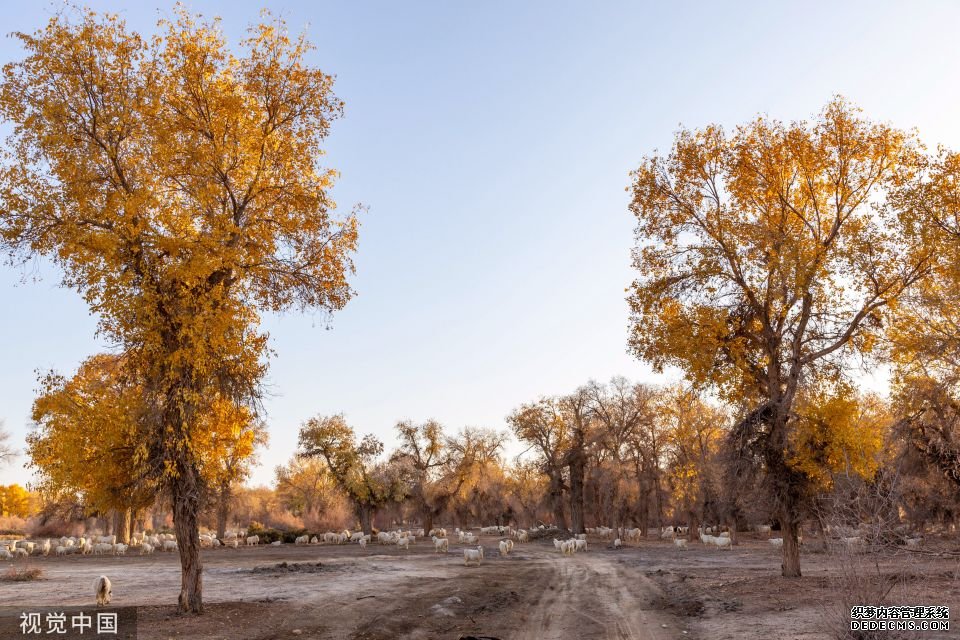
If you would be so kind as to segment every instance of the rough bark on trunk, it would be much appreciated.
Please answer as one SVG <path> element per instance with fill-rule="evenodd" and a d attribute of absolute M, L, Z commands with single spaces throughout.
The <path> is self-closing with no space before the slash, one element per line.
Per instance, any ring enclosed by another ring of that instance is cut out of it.
<path fill-rule="evenodd" d="M 217 519 L 217 538 L 222 540 L 225 536 L 227 521 L 229 517 L 231 493 L 229 484 L 221 484 L 218 494 Z"/>
<path fill-rule="evenodd" d="M 783 554 L 782 577 L 801 577 L 798 534 L 799 530 L 799 518 L 795 505 L 785 504 L 781 511 L 781 524 L 783 539 Z"/>
<path fill-rule="evenodd" d="M 362 530 L 365 535 L 372 535 L 372 527 L 374 512 L 371 506 L 363 505 L 357 505 L 357 514 Z"/>
<path fill-rule="evenodd" d="M 579 453 L 573 455 L 569 464 L 570 482 L 570 510 L 572 530 L 574 534 L 585 533 L 584 510 L 584 489 L 585 457 Z"/>
<path fill-rule="evenodd" d="M 423 527 L 425 535 L 429 535 L 429 533 L 433 528 L 433 515 L 431 511 L 427 510 L 423 516 Z"/>
<path fill-rule="evenodd" d="M 178 473 L 170 482 L 172 498 L 174 525 L 181 564 L 182 576 L 181 590 L 178 601 L 178 613 L 202 613 L 202 565 L 200 557 L 199 530 L 200 494 L 200 475 L 196 464 L 188 460 L 179 460 Z"/>
<path fill-rule="evenodd" d="M 552 512 L 555 520 L 554 524 L 562 530 L 566 530 L 567 528 L 563 505 L 563 492 L 562 479 L 557 472 L 550 476 L 549 487 L 549 492 L 551 500 Z"/>

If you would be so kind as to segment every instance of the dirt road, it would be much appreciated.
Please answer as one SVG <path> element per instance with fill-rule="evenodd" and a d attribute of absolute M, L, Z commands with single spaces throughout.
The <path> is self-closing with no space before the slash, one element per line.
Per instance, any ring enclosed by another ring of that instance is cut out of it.
<path fill-rule="evenodd" d="M 203 555 L 206 614 L 198 617 L 175 616 L 172 606 L 179 588 L 179 566 L 175 554 L 159 554 L 147 557 L 30 558 L 29 563 L 43 570 L 45 578 L 33 583 L 0 583 L 0 601 L 15 605 L 91 605 L 93 578 L 108 574 L 114 584 L 114 605 L 139 607 L 139 637 L 143 640 L 175 638 L 226 639 L 312 638 L 358 640 L 457 638 L 463 635 L 487 635 L 506 640 L 627 639 L 634 640 L 686 638 L 682 622 L 654 609 L 659 591 L 641 569 L 623 561 L 636 551 L 617 552 L 600 548 L 565 559 L 545 542 L 522 545 L 506 559 L 488 551 L 482 567 L 464 567 L 459 545 L 448 554 L 435 554 L 423 543 L 408 553 L 391 547 L 325 546 L 285 546 L 234 550 L 206 550 Z"/>

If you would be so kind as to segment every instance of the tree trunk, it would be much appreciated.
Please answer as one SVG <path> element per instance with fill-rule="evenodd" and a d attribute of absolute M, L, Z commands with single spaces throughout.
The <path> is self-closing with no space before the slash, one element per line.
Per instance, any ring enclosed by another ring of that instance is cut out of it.
<path fill-rule="evenodd" d="M 798 535 L 799 527 L 799 517 L 794 504 L 785 504 L 782 509 L 781 522 L 783 541 L 783 554 L 782 577 L 801 577 Z"/>
<path fill-rule="evenodd" d="M 372 526 L 374 513 L 374 509 L 368 505 L 357 505 L 357 515 L 359 519 L 361 528 L 365 535 L 372 535 Z"/>
<path fill-rule="evenodd" d="M 129 544 L 130 539 L 129 535 L 130 525 L 130 510 L 116 510 L 113 512 L 112 525 L 112 530 L 116 536 L 118 543 Z"/>
<path fill-rule="evenodd" d="M 572 457 L 569 465 L 570 481 L 570 509 L 572 530 L 574 534 L 585 533 L 584 510 L 584 489 L 585 457 L 579 452 Z"/>
<path fill-rule="evenodd" d="M 424 512 L 423 517 L 423 527 L 425 535 L 429 535 L 429 533 L 433 528 L 433 516 L 432 511 L 428 509 Z"/>
<path fill-rule="evenodd" d="M 132 510 L 128 511 L 129 516 L 128 521 L 127 536 L 128 540 L 132 540 L 136 531 L 136 513 Z"/>
<path fill-rule="evenodd" d="M 563 505 L 563 494 L 562 479 L 558 473 L 554 473 L 550 475 L 549 484 L 549 491 L 555 526 L 562 530 L 566 530 L 567 528 Z"/>
<path fill-rule="evenodd" d="M 225 536 L 227 521 L 229 517 L 231 493 L 229 483 L 223 483 L 220 488 L 218 497 L 217 518 L 217 538 L 222 540 Z"/>
<path fill-rule="evenodd" d="M 700 541 L 699 534 L 700 521 L 696 509 L 689 510 L 688 537 L 692 540 Z"/>
<path fill-rule="evenodd" d="M 178 601 L 178 613 L 202 613 L 202 565 L 200 557 L 199 530 L 200 495 L 200 477 L 198 468 L 193 461 L 180 459 L 178 463 L 178 474 L 171 481 L 171 488 L 174 525 L 181 564 L 182 576 L 181 590 Z"/>

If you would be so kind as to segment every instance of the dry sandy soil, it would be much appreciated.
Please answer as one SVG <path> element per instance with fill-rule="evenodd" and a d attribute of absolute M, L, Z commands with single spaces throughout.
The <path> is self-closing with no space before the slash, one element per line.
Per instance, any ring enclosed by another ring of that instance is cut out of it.
<path fill-rule="evenodd" d="M 564 559 L 548 540 L 519 545 L 507 559 L 495 556 L 496 538 L 483 537 L 487 553 L 483 566 L 464 567 L 460 545 L 453 545 L 449 554 L 434 554 L 428 541 L 407 552 L 381 546 L 293 546 L 204 550 L 204 616 L 177 617 L 172 606 L 179 589 L 179 565 L 176 555 L 159 553 L 152 556 L 32 558 L 25 562 L 43 571 L 43 578 L 29 583 L 0 583 L 0 603 L 19 606 L 93 604 L 92 580 L 103 573 L 113 581 L 114 606 L 138 606 L 140 640 L 176 638 L 224 639 L 322 638 L 351 640 L 436 639 L 489 636 L 503 640 L 601 639 L 660 640 L 687 638 L 710 640 L 741 638 L 825 639 L 849 621 L 844 608 L 852 604 L 878 604 L 883 596 L 889 604 L 950 605 L 957 627 L 960 620 L 960 565 L 956 558 L 902 552 L 880 556 L 825 553 L 812 548 L 803 553 L 804 579 L 790 580 L 779 578 L 779 553 L 764 540 L 746 540 L 732 552 L 705 548 L 694 542 L 688 551 L 677 550 L 667 541 L 647 540 L 638 547 L 613 550 L 607 541 L 591 540 L 591 551 Z M 960 638 L 959 632 L 922 634 L 923 639 Z"/>

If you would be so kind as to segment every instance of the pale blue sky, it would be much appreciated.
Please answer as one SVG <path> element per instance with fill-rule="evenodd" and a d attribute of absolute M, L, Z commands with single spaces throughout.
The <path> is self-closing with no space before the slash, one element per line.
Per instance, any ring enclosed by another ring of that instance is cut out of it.
<path fill-rule="evenodd" d="M 396 420 L 436 418 L 454 430 L 470 424 L 505 429 L 504 417 L 519 403 L 616 374 L 646 380 L 649 371 L 625 352 L 632 219 L 626 210 L 628 173 L 647 152 L 668 147 L 677 125 L 738 124 L 762 111 L 785 120 L 810 117 L 835 93 L 845 94 L 875 118 L 918 129 L 928 142 L 960 147 L 957 70 L 960 4 L 948 2 L 671 3 L 609 2 L 187 2 L 191 10 L 224 17 L 224 29 L 234 43 L 264 4 L 285 16 L 294 30 L 307 26 L 317 66 L 337 75 L 336 91 L 346 102 L 346 117 L 334 125 L 327 162 L 343 174 L 333 194 L 342 207 L 365 204 L 354 299 L 326 331 L 322 319 L 294 314 L 265 320 L 276 353 L 268 377 L 273 396 L 267 404 L 271 443 L 252 482 L 270 482 L 273 467 L 292 455 L 300 422 L 317 413 L 344 412 L 361 433 L 375 432 L 390 442 Z M 41 283 L 18 285 L 19 272 L 0 267 L 0 417 L 22 447 L 38 368 L 72 372 L 83 358 L 101 349 L 93 337 L 95 324 L 76 292 L 59 289 L 56 269 L 40 264 Z M 4 31 L 40 28 L 56 5 L 0 1 Z M 169 4 L 94 2 L 93 8 L 122 12 L 132 28 L 148 33 Z M 0 64 L 21 57 L 17 41 L 0 38 Z M 0 472 L 0 483 L 29 481 L 19 464 Z"/>

